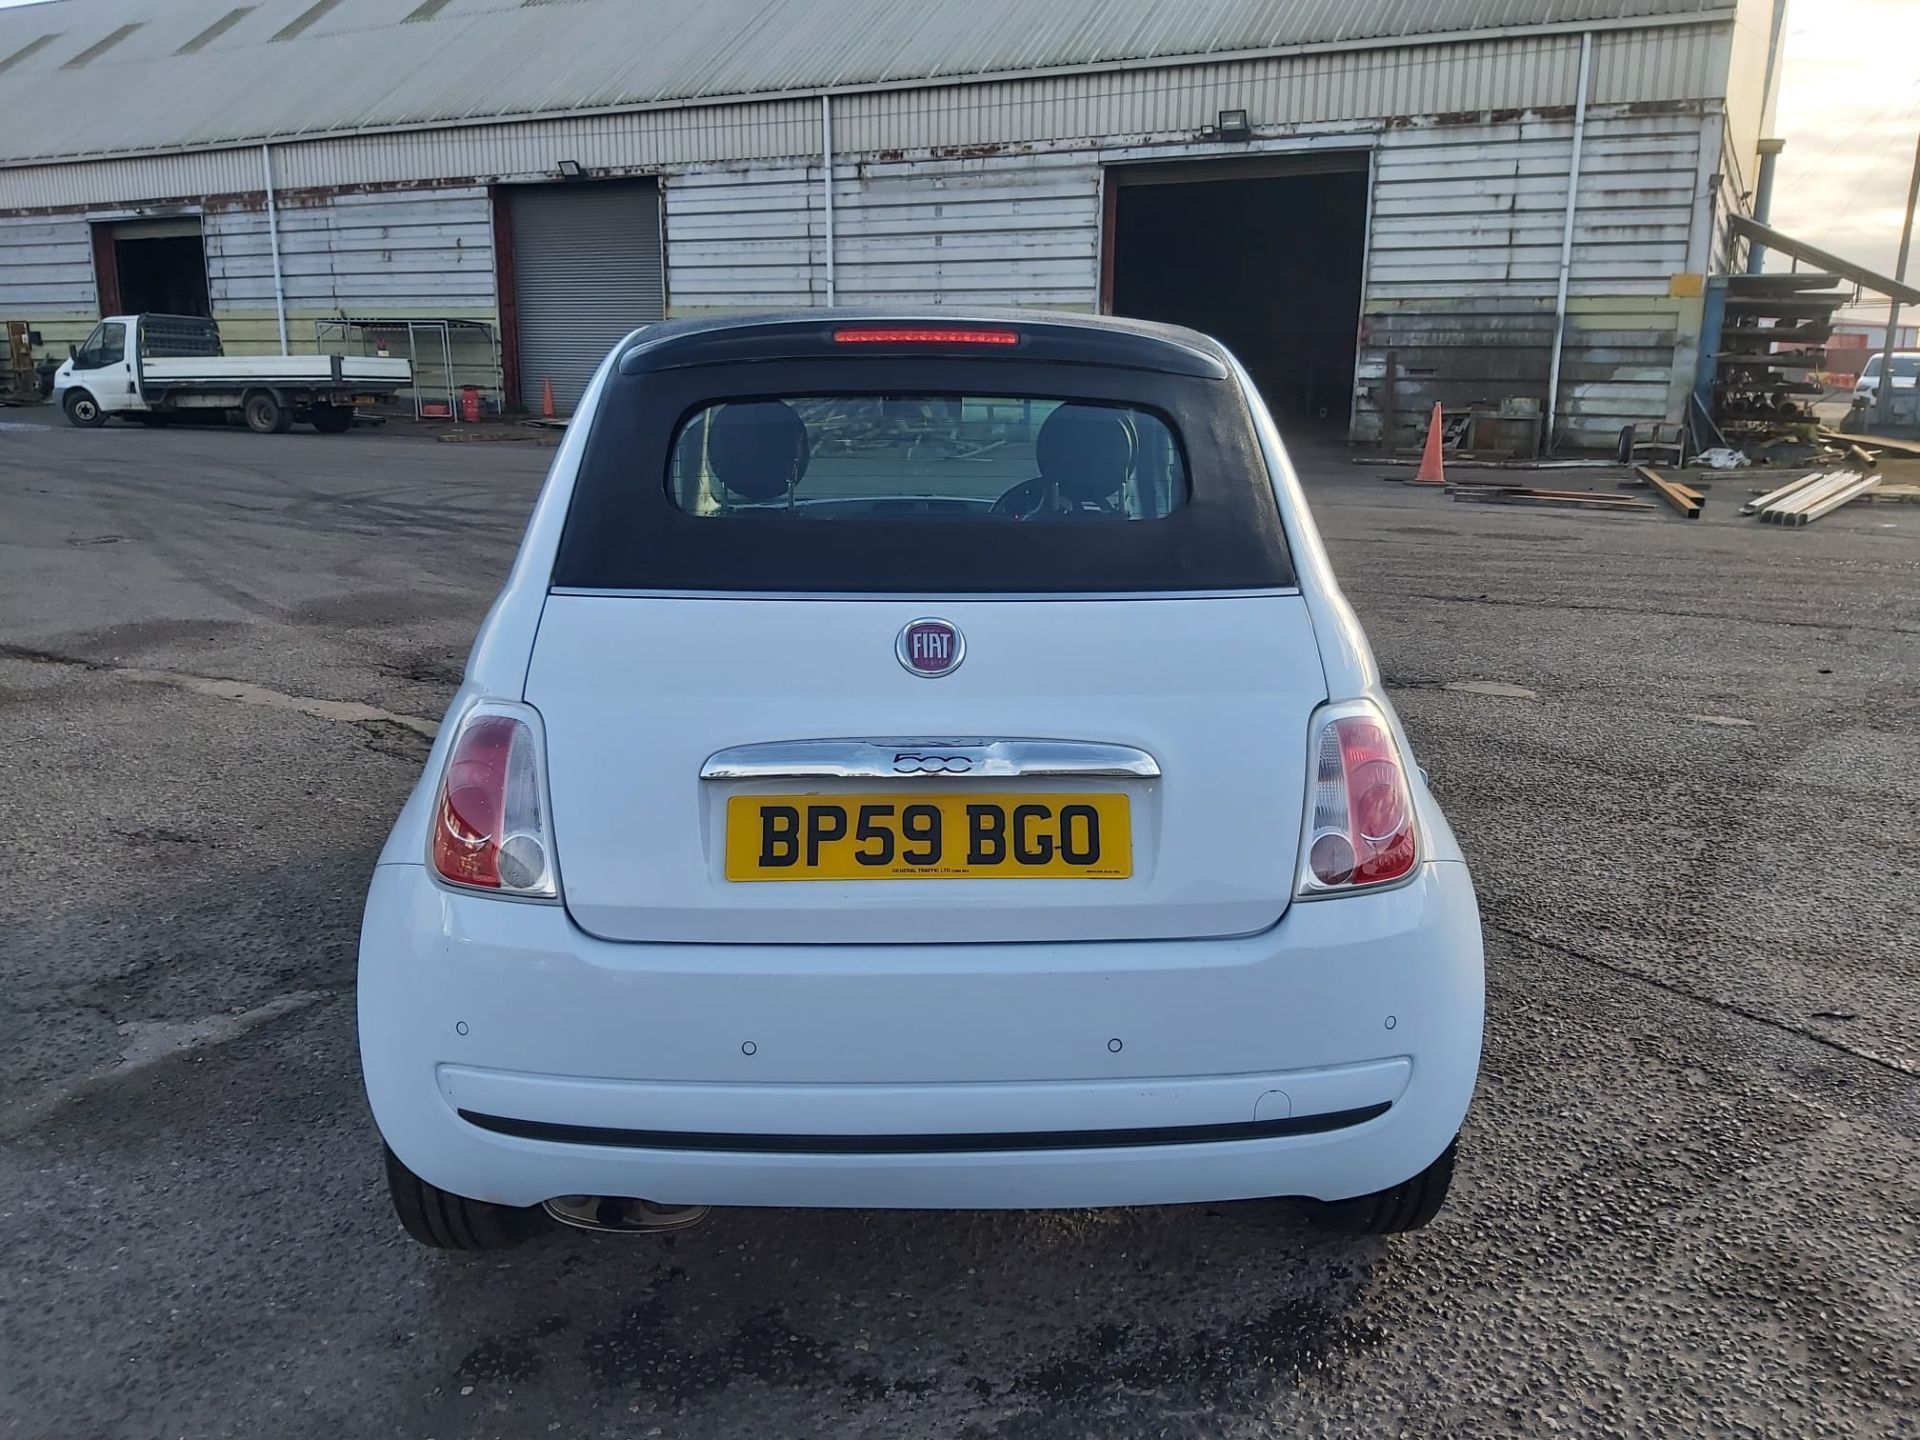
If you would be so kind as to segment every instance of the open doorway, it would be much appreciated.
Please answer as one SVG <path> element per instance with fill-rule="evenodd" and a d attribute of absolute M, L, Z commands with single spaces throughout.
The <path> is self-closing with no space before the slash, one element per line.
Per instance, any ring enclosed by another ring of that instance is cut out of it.
<path fill-rule="evenodd" d="M 200 221 L 196 216 L 170 219 L 96 223 L 94 230 L 95 269 L 102 314 L 156 313 L 208 317 L 211 313 L 205 253 Z"/>
<path fill-rule="evenodd" d="M 1344 433 L 1350 421 L 1367 224 L 1368 176 L 1365 153 L 1313 157 L 1121 167 L 1108 170 L 1106 309 L 1117 315 L 1181 324 L 1216 336 L 1240 357 L 1275 413 L 1296 425 L 1322 426 Z"/>

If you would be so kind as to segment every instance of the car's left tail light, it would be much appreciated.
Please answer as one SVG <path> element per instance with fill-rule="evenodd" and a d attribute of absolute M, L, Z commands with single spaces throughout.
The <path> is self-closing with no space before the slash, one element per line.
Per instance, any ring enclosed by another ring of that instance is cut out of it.
<path fill-rule="evenodd" d="M 558 896 L 539 720 L 527 706 L 489 701 L 466 711 L 448 750 L 434 808 L 430 857 L 435 872 L 448 883 L 506 896 L 551 900 Z"/>
<path fill-rule="evenodd" d="M 1418 836 L 1406 766 L 1390 726 L 1377 706 L 1365 700 L 1322 707 L 1314 716 L 1310 734 L 1307 812 L 1296 893 L 1302 899 L 1330 896 L 1405 881 L 1419 862 Z"/>

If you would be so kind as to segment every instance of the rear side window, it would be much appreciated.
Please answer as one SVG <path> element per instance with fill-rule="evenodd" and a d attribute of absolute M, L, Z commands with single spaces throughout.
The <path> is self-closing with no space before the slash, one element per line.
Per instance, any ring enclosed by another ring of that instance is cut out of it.
<path fill-rule="evenodd" d="M 882 517 L 923 522 L 975 519 L 1036 523 L 1161 520 L 1185 503 L 1189 484 L 1180 448 L 1166 420 L 1142 408 L 1013 395 L 874 394 L 768 398 L 703 405 L 681 424 L 672 449 L 667 485 L 671 503 L 684 514 L 713 519 L 745 517 L 827 521 Z"/>
<path fill-rule="evenodd" d="M 1291 586 L 1292 570 L 1277 500 L 1243 395 L 1230 378 L 1031 358 L 1018 353 L 993 356 L 833 354 L 612 368 L 595 407 L 552 576 L 559 589 L 756 594 L 1065 595 L 1242 590 Z"/>

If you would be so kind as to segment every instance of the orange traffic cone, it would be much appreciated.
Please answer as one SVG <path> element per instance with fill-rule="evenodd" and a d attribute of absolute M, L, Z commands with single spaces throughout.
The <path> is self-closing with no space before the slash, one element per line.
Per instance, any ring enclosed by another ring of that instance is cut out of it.
<path fill-rule="evenodd" d="M 542 410 L 542 417 L 550 420 L 556 418 L 556 412 L 552 385 L 550 378 L 543 381 Z"/>
<path fill-rule="evenodd" d="M 1436 402 L 1433 408 L 1428 432 L 1420 465 L 1415 476 L 1409 483 L 1420 485 L 1445 485 L 1442 448 L 1444 423 L 1441 403 Z"/>

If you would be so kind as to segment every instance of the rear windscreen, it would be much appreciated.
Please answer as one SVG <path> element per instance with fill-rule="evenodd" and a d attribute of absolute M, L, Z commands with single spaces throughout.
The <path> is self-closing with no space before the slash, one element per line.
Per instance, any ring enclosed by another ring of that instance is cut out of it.
<path fill-rule="evenodd" d="M 740 517 L 825 521 L 880 517 L 924 521 L 979 519 L 1033 523 L 1158 520 L 1185 503 L 1188 482 L 1179 446 L 1165 420 L 1140 408 L 1014 395 L 874 394 L 781 397 L 703 405 L 680 425 L 667 482 L 669 499 L 683 513 L 717 519 Z"/>
<path fill-rule="evenodd" d="M 1230 381 L 1103 366 L 861 356 L 696 365 L 609 376 L 595 413 L 553 575 L 562 588 L 825 593 L 1093 593 L 1269 588 L 1293 583 L 1272 485 L 1240 391 Z"/>

